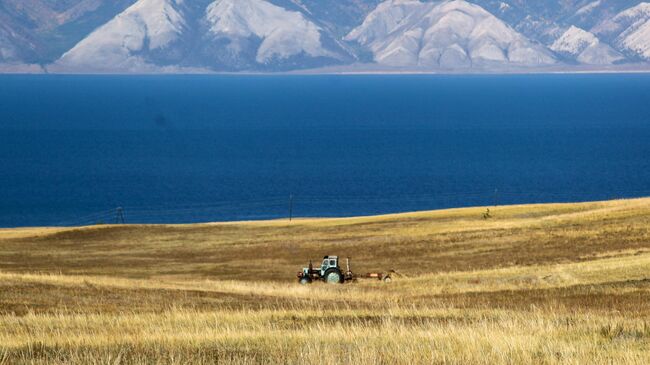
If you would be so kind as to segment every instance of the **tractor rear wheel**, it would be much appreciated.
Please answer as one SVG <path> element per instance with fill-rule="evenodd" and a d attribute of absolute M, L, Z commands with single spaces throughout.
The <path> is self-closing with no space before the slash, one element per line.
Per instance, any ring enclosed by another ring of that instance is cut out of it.
<path fill-rule="evenodd" d="M 338 284 L 343 283 L 344 279 L 344 278 L 341 272 L 337 269 L 330 269 L 325 273 L 324 277 L 326 282 L 330 284 Z"/>
<path fill-rule="evenodd" d="M 311 283 L 311 279 L 307 277 L 302 277 L 299 281 L 300 284 L 302 285 L 306 285 Z"/>

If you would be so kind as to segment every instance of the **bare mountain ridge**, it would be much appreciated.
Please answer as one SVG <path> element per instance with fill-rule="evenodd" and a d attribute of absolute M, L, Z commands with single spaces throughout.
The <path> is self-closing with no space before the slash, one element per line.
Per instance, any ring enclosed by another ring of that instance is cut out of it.
<path fill-rule="evenodd" d="M 650 57 L 650 10 L 650 3 L 631 0 L 566 0 L 561 4 L 523 0 L 422 1 L 412 0 L 145 0 L 0 0 L 0 73 L 12 67 L 26 69 L 30 63 L 41 65 L 51 72 L 174 72 L 197 71 L 285 71 L 354 65 L 355 69 L 376 69 L 384 66 L 408 70 L 481 70 L 518 68 L 571 67 L 582 65 L 646 64 Z M 386 25 L 386 34 L 369 36 L 379 17 Z"/>

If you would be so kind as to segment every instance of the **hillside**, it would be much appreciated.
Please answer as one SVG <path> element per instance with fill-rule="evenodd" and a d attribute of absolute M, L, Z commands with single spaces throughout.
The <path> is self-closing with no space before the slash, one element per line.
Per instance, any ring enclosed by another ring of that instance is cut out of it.
<path fill-rule="evenodd" d="M 528 66 L 548 65 L 555 63 L 552 55 L 541 47 L 536 45 L 479 6 L 463 1 L 456 1 L 437 3 L 425 3 L 418 1 L 386 1 L 370 13 L 362 25 L 354 29 L 345 39 L 355 41 L 367 47 L 373 52 L 375 63 L 392 66 L 447 68 L 470 67 L 488 64 L 504 65 L 509 64 Z"/>
<path fill-rule="evenodd" d="M 559 3 L 524 0 L 341 0 L 328 2 L 309 0 L 106 0 L 54 1 L 46 0 L 0 0 L 0 72 L 99 73 L 284 72 L 306 70 L 313 72 L 379 71 L 388 72 L 484 72 L 582 70 L 648 70 L 650 44 L 650 3 L 639 0 L 567 0 Z"/>
<path fill-rule="evenodd" d="M 329 356 L 329 363 L 551 364 L 568 363 L 648 363 L 650 352 L 650 198 L 606 202 L 490 207 L 491 218 L 482 218 L 487 208 L 471 208 L 371 217 L 159 226 L 101 226 L 77 228 L 33 228 L 0 230 L 0 363 L 212 363 L 219 360 L 235 363 L 297 363 Z M 321 284 L 298 286 L 294 274 L 311 259 L 317 260 L 327 253 L 351 257 L 353 270 L 360 272 L 393 269 L 399 274 L 391 284 L 363 281 L 342 286 Z"/>

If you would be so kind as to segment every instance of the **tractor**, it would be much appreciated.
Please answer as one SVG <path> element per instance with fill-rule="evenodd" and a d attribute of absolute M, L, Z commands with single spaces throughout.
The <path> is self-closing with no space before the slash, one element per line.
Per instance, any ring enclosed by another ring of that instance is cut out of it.
<path fill-rule="evenodd" d="M 299 283 L 304 285 L 312 283 L 314 281 L 323 281 L 332 284 L 341 284 L 348 282 L 355 281 L 360 278 L 369 278 L 378 279 L 388 284 L 392 280 L 391 273 L 369 273 L 362 275 L 357 275 L 352 272 L 350 268 L 350 259 L 346 257 L 346 270 L 344 271 L 340 268 L 338 256 L 324 256 L 321 266 L 317 268 L 314 268 L 311 259 L 308 267 L 304 268 L 297 275 Z"/>

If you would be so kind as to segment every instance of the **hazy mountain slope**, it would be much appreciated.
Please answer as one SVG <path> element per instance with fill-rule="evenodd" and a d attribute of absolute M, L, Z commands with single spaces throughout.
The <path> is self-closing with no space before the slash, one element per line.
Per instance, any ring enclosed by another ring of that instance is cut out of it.
<path fill-rule="evenodd" d="M 559 38 L 549 47 L 554 51 L 567 56 L 583 64 L 602 65 L 612 64 L 625 58 L 609 46 L 603 43 L 593 34 L 577 27 L 572 26 Z"/>
<path fill-rule="evenodd" d="M 545 6 L 541 7 L 531 1 L 509 0 L 472 0 L 472 2 L 477 4 L 508 24 L 514 29 L 527 37 L 538 41 L 545 44 L 549 44 L 561 34 L 561 27 L 555 20 L 555 10 L 550 9 L 556 6 L 554 2 L 544 2 Z"/>
<path fill-rule="evenodd" d="M 641 4 L 625 10 L 610 19 L 606 19 L 593 28 L 593 32 L 600 36 L 611 40 L 619 49 L 647 60 L 650 60 L 650 3 L 641 3 Z"/>
<path fill-rule="evenodd" d="M 425 3 L 407 0 L 387 0 L 370 13 L 362 25 L 356 28 L 346 36 L 347 41 L 355 41 L 370 48 L 377 63 L 392 66 L 407 67 L 411 66 L 452 68 L 510 64 L 520 66 L 536 66 L 552 64 L 555 62 L 551 54 L 543 47 L 532 42 L 479 6 L 459 0 L 436 3 Z"/>
<path fill-rule="evenodd" d="M 571 34 L 565 34 L 572 26 L 584 30 L 596 29 L 599 24 L 608 22 L 620 12 L 640 4 L 642 0 L 565 0 L 557 2 L 545 1 L 515 0 L 472 0 L 505 21 L 515 29 L 528 37 L 539 41 L 552 48 L 556 42 L 564 42 Z M 619 55 L 612 54 L 608 47 L 623 54 L 624 59 L 613 62 L 635 61 L 627 57 L 635 53 L 629 51 L 612 37 L 593 30 L 594 35 L 598 38 L 599 46 L 589 48 L 584 55 L 571 55 L 565 52 L 560 52 L 561 56 L 581 63 L 594 64 L 609 63 L 612 56 L 619 57 Z M 578 35 L 573 32 L 574 37 Z"/>
<path fill-rule="evenodd" d="M 332 33 L 341 38 L 355 27 L 362 23 L 365 18 L 382 0 L 341 0 L 335 1 L 313 0 L 271 0 L 272 3 L 293 10 L 299 10 L 303 12 L 318 24 L 332 31 Z"/>
<path fill-rule="evenodd" d="M 352 43 L 346 42 L 343 39 L 351 30 L 361 24 L 367 15 L 379 4 L 384 0 L 346 0 L 334 1 L 312 0 L 268 0 L 273 3 L 291 10 L 300 11 L 329 34 L 336 46 L 343 49 L 353 57 L 347 61 L 361 62 L 368 62 L 372 60 L 372 55 L 367 50 Z M 325 40 L 326 43 L 331 40 Z"/>
<path fill-rule="evenodd" d="M 23 62 L 27 60 L 35 58 L 37 45 L 35 41 L 23 27 L 19 26 L 15 15 L 6 8 L 5 4 L 0 3 L 0 63 L 10 63 Z"/>
<path fill-rule="evenodd" d="M 0 0 L 0 7 L 13 16 L 16 21 L 22 21 L 24 27 L 43 31 L 53 29 L 62 24 L 83 16 L 85 13 L 97 10 L 102 4 L 102 0 L 61 0 L 57 1 L 47 0 Z"/>
<path fill-rule="evenodd" d="M 642 0 L 582 0 L 580 1 L 574 0 L 574 6 L 566 11 L 558 20 L 565 24 L 572 24 L 580 27 L 583 29 L 590 29 L 599 23 L 614 16 L 621 11 L 639 4 Z"/>
<path fill-rule="evenodd" d="M 22 62 L 45 64 L 56 59 L 95 29 L 109 20 L 136 0 L 0 0 L 0 26 L 13 35 L 16 52 Z"/>
<path fill-rule="evenodd" d="M 26 58 L 25 52 L 33 52 L 34 45 L 29 39 L 16 33 L 4 23 L 2 16 L 0 14 L 0 63 L 7 62 L 19 62 Z"/>
<path fill-rule="evenodd" d="M 569 26 L 576 26 L 582 29 L 590 29 L 602 20 L 610 18 L 622 10 L 640 3 L 643 0 L 573 0 L 551 1 L 523 0 L 471 0 L 481 6 L 510 25 L 516 30 L 528 37 L 549 45 L 562 35 Z"/>

